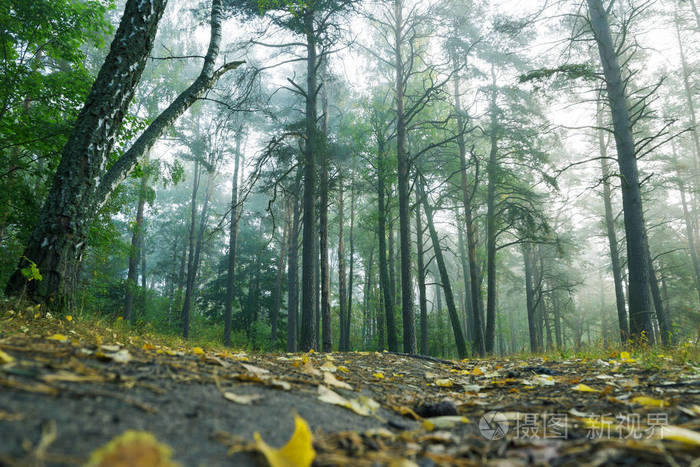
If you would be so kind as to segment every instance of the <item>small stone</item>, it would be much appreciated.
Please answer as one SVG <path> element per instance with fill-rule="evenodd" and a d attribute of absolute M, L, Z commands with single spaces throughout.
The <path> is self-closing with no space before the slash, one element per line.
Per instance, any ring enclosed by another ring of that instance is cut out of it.
<path fill-rule="evenodd" d="M 457 407 L 455 403 L 447 400 L 444 400 L 436 403 L 424 403 L 417 406 L 414 411 L 420 416 L 424 418 L 453 415 L 457 415 Z"/>

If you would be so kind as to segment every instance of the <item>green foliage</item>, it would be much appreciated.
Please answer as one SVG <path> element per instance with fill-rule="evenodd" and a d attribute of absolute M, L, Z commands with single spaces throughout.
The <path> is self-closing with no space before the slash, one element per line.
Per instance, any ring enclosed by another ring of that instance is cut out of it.
<path fill-rule="evenodd" d="M 21 272 L 28 281 L 36 280 L 39 281 L 43 280 L 43 277 L 40 272 L 36 264 L 36 263 L 25 257 L 22 258 L 29 262 L 29 266 L 21 269 Z"/>
<path fill-rule="evenodd" d="M 562 78 L 565 80 L 574 80 L 581 79 L 585 81 L 593 81 L 598 78 L 593 66 L 587 63 L 581 64 L 565 64 L 555 68 L 542 68 L 529 71 L 519 76 L 519 83 L 536 82 L 544 82 L 554 78 Z"/>

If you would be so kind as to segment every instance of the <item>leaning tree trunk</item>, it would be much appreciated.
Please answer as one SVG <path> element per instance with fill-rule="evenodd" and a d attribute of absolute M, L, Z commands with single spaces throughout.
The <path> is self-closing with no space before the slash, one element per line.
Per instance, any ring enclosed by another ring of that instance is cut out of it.
<path fill-rule="evenodd" d="M 147 182 L 148 178 L 145 166 L 139 186 L 139 192 L 136 217 L 132 234 L 131 245 L 129 255 L 129 266 L 127 278 L 125 304 L 123 318 L 128 321 L 132 318 L 133 301 L 137 285 L 138 267 L 138 261 L 141 254 L 143 221 L 143 215 L 145 206 Z M 145 157 L 145 165 L 148 161 L 148 157 Z M 145 273 L 143 270 L 142 274 L 145 278 Z"/>
<path fill-rule="evenodd" d="M 439 272 L 448 312 L 452 327 L 459 358 L 462 359 L 467 357 L 467 351 L 463 331 L 461 327 L 459 316 L 456 308 L 450 280 L 433 220 L 433 212 L 426 195 L 421 181 L 417 181 L 417 185 L 419 194 L 425 211 L 427 224 L 433 247 L 433 251 Z"/>
<path fill-rule="evenodd" d="M 587 0 L 591 24 L 597 44 L 605 79 L 605 83 L 611 112 L 622 183 L 623 206 L 626 236 L 629 285 L 629 307 L 630 333 L 632 338 L 639 339 L 644 335 L 652 345 L 654 341 L 648 290 L 648 273 L 646 249 L 645 228 L 634 138 L 622 73 L 611 34 L 606 11 L 601 0 Z"/>
<path fill-rule="evenodd" d="M 229 233 L 229 247 L 227 267 L 226 299 L 224 317 L 224 335 L 223 337 L 224 345 L 231 346 L 232 318 L 232 309 L 234 296 L 235 278 L 235 267 L 237 248 L 238 222 L 238 193 L 240 162 L 241 157 L 240 150 L 240 141 L 241 135 L 237 136 L 234 163 L 234 171 L 232 181 L 232 195 L 230 207 L 230 213 L 231 223 Z"/>
<path fill-rule="evenodd" d="M 316 312 L 315 295 L 316 276 L 315 272 L 316 258 L 316 215 L 315 211 L 316 197 L 316 159 L 318 132 L 316 124 L 317 118 L 316 98 L 317 82 L 317 63 L 316 38 L 314 28 L 314 15 L 312 10 L 306 9 L 303 15 L 303 19 L 306 35 L 307 61 L 307 81 L 305 119 L 306 131 L 306 141 L 304 153 L 304 199 L 302 268 L 301 301 L 301 321 L 300 350 L 307 351 L 315 348 L 315 325 L 314 321 Z"/>
<path fill-rule="evenodd" d="M 149 126 L 123 155 L 107 169 L 107 162 L 114 146 L 115 136 L 120 129 L 152 48 L 158 24 L 168 0 L 128 0 L 120 23 L 104 63 L 80 113 L 65 147 L 48 196 L 42 208 L 37 225 L 17 267 L 6 287 L 7 294 L 15 294 L 24 291 L 33 299 L 43 301 L 53 300 L 53 306 L 69 305 L 92 221 L 116 188 L 125 178 L 138 161 L 175 120 L 208 90 L 227 71 L 238 66 L 243 62 L 233 62 L 216 69 L 215 65 L 221 40 L 222 0 L 213 0 L 211 11 L 211 29 L 209 46 L 200 75 Z M 45 278 L 40 281 L 27 281 L 21 270 L 34 262 Z"/>
<path fill-rule="evenodd" d="M 602 111 L 600 98 L 598 104 L 597 121 L 599 129 L 598 134 L 599 147 L 601 158 L 604 210 L 605 208 L 605 223 L 611 261 L 611 266 L 613 277 L 615 290 L 616 304 L 621 343 L 625 344 L 629 336 L 629 331 L 627 319 L 627 315 L 618 248 L 617 236 L 612 208 L 609 166 L 606 160 L 607 154 L 602 125 Z"/>

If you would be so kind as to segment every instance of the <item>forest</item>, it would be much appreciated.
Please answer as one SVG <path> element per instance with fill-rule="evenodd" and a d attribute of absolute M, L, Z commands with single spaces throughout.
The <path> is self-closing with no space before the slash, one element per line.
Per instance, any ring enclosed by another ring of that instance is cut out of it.
<path fill-rule="evenodd" d="M 52 334 L 56 345 L 78 338 L 80 322 L 118 340 L 146 339 L 137 348 L 165 355 L 158 341 L 223 363 L 238 352 L 267 356 L 304 353 L 304 366 L 320 353 L 338 352 L 461 364 L 480 358 L 564 359 L 584 355 L 634 362 L 635 352 L 654 352 L 654 359 L 680 358 L 697 383 L 700 330 L 700 143 L 696 109 L 700 95 L 700 15 L 695 0 L 304 0 L 6 0 L 0 10 L 0 349 L 19 351 L 8 339 Z M 16 378 L 0 373 L 0 386 L 19 388 Z M 469 378 L 489 373 L 485 367 L 469 368 Z M 0 364 L 19 358 L 0 350 Z"/>

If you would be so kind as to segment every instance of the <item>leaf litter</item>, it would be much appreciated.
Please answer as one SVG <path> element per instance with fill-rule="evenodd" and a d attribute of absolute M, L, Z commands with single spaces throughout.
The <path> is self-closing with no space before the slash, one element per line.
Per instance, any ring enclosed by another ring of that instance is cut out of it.
<path fill-rule="evenodd" d="M 221 395 L 213 411 L 226 411 L 240 405 L 249 414 L 250 432 L 256 431 L 255 412 L 286 392 L 318 406 L 318 411 L 345 410 L 350 421 L 345 430 L 331 430 L 325 417 L 303 419 L 292 406 L 278 416 L 294 418 L 295 431 L 286 433 L 287 444 L 278 449 L 264 441 L 271 433 L 251 437 L 229 434 L 224 427 L 206 441 L 220 444 L 234 456 L 259 452 L 270 466 L 329 465 L 418 465 L 429 461 L 436 465 L 479 465 L 487 461 L 512 465 L 544 464 L 597 465 L 636 459 L 638 463 L 653 465 L 685 465 L 700 457 L 700 369 L 695 364 L 666 361 L 665 365 L 651 369 L 625 351 L 615 358 L 594 360 L 529 358 L 525 360 L 501 358 L 455 361 L 419 358 L 385 352 L 278 354 L 235 353 L 183 347 L 173 348 L 139 339 L 128 342 L 104 342 L 58 329 L 42 336 L 30 336 L 22 332 L 0 338 L 0 431 L 17 429 L 32 417 L 9 406 L 11 398 L 21 394 L 39 405 L 65 395 L 99 407 L 107 398 L 141 411 L 145 417 L 160 410 L 158 400 L 166 401 L 168 389 L 186 387 L 212 387 Z M 59 458 L 79 466 L 95 457 L 89 452 L 56 451 L 50 436 L 28 451 L 17 445 L 9 456 L 0 449 L 0 464 L 17 465 L 30 458 L 41 466 Z M 145 434 L 112 439 L 112 448 L 137 439 L 144 459 L 159 452 L 167 465 L 178 465 L 178 439 L 156 439 Z M 479 422 L 497 412 L 508 428 L 501 438 L 488 439 Z M 547 436 L 548 420 L 559 415 L 557 431 Z M 255 456 L 243 458 L 242 465 L 259 463 Z M 53 438 L 62 436 L 60 424 Z M 223 455 L 220 465 L 231 462 Z"/>

